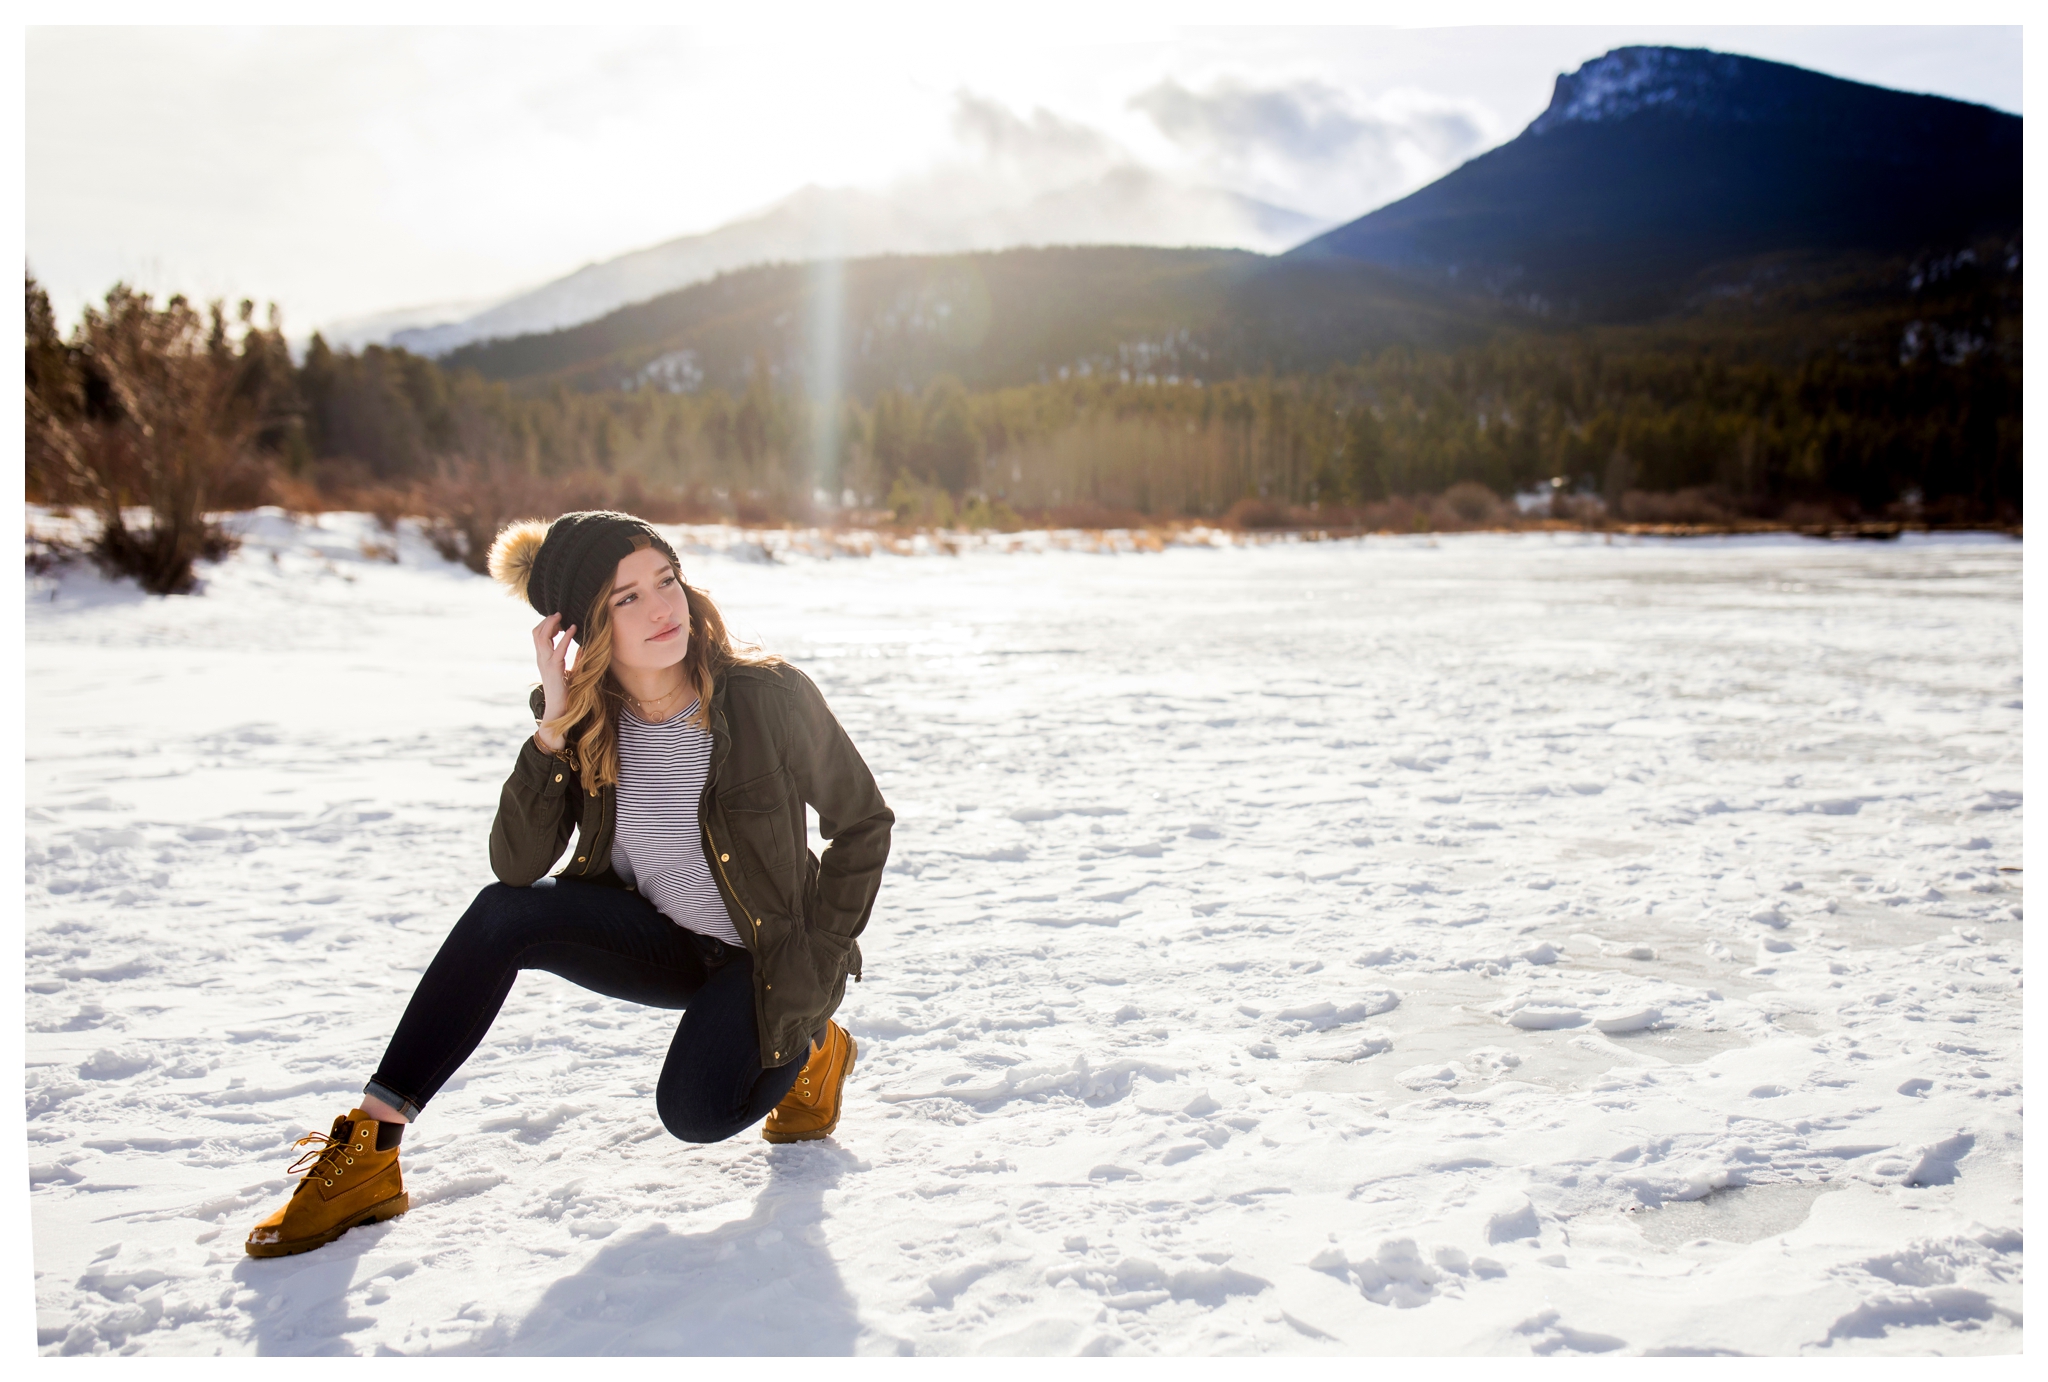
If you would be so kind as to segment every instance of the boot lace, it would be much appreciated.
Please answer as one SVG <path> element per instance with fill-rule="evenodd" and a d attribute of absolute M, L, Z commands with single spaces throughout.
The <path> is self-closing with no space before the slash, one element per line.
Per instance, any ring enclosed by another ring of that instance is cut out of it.
<path fill-rule="evenodd" d="M 341 1159 L 351 1144 L 341 1134 L 347 1126 L 347 1119 L 338 1119 L 331 1133 L 312 1132 L 298 1139 L 292 1144 L 294 1148 L 306 1148 L 287 1171 L 288 1175 L 306 1174 L 328 1180 L 341 1171 Z"/>

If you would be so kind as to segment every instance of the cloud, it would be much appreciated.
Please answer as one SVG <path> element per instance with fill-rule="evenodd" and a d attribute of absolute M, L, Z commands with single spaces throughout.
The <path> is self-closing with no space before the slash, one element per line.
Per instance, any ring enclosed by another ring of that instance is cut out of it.
<path fill-rule="evenodd" d="M 1315 200 L 1317 188 L 1338 197 L 1372 203 L 1445 172 L 1484 143 L 1488 132 L 1472 110 L 1413 92 L 1392 93 L 1368 105 L 1336 87 L 1312 79 L 1261 87 L 1223 79 L 1204 90 L 1194 90 L 1169 77 L 1131 98 L 1128 106 L 1148 117 L 1165 138 L 1215 174 L 1268 195 L 1295 193 L 1298 204 Z"/>
<path fill-rule="evenodd" d="M 1224 81 L 1199 94 L 1169 78 L 1132 98 L 1129 104 L 1150 117 L 1166 137 L 1187 149 L 1243 160 L 1268 152 L 1297 163 L 1324 163 L 1350 155 L 1361 145 L 1386 145 L 1390 138 L 1384 123 L 1351 112 L 1338 91 L 1319 82 L 1305 81 L 1286 87 L 1259 89 Z"/>
<path fill-rule="evenodd" d="M 1097 174 L 1127 158 L 1098 130 L 1064 118 L 1040 106 L 1027 119 L 995 101 L 964 90 L 956 94 L 951 126 L 957 140 L 981 159 L 1014 167 L 1056 173 Z"/>
<path fill-rule="evenodd" d="M 950 123 L 955 145 L 952 155 L 900 180 L 881 194 L 897 209 L 890 237 L 936 249 L 991 248 L 1020 244 L 1113 243 L 1230 245 L 1269 251 L 1287 248 L 1327 223 L 1178 170 L 1151 168 L 1104 131 L 1038 106 L 1026 113 L 964 88 L 955 93 Z M 899 219 L 913 208 L 927 208 L 920 220 L 932 220 L 912 234 Z"/>
<path fill-rule="evenodd" d="M 1403 127 L 1408 137 L 1427 155 L 1449 161 L 1471 155 L 1485 140 L 1485 132 L 1469 113 L 1455 108 L 1420 109 L 1409 115 Z"/>

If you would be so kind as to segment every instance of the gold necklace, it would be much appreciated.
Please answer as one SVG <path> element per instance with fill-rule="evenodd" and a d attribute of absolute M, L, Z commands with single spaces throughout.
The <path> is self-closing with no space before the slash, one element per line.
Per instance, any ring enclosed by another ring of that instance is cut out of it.
<path fill-rule="evenodd" d="M 643 718 L 648 714 L 656 714 L 660 712 L 648 712 L 649 705 L 658 706 L 688 689 L 689 684 L 686 680 L 681 682 L 671 691 L 651 702 L 642 700 L 636 697 L 628 696 L 643 712 Z"/>

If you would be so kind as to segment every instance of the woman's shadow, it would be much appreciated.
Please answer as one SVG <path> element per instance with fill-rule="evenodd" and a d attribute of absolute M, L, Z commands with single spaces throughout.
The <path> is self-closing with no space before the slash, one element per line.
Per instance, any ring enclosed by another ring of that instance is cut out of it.
<path fill-rule="evenodd" d="M 554 1282 L 531 1311 L 501 1336 L 484 1335 L 471 1347 L 452 1351 L 537 1355 L 850 1355 L 861 1331 L 855 1308 L 825 1243 L 824 1196 L 860 1159 L 834 1143 L 824 1141 L 778 1147 L 770 1155 L 770 1175 L 749 1216 L 697 1234 L 678 1234 L 657 1223 L 610 1241 L 577 1273 Z"/>
<path fill-rule="evenodd" d="M 769 1153 L 769 1175 L 749 1216 L 697 1234 L 679 1234 L 658 1223 L 615 1237 L 575 1274 L 556 1280 L 523 1318 L 499 1318 L 462 1342 L 420 1350 L 430 1354 L 593 1355 L 850 1355 L 861 1332 L 855 1305 L 825 1244 L 824 1195 L 861 1161 L 831 1141 L 778 1146 Z M 364 1346 L 360 1332 L 375 1329 L 375 1305 L 349 1300 L 361 1257 L 377 1254 L 380 1235 L 350 1234 L 297 1271 L 277 1272 L 277 1264 L 251 1259 L 234 1273 L 239 1281 L 260 1286 L 268 1297 L 252 1322 L 258 1353 L 312 1355 L 356 1352 Z"/>

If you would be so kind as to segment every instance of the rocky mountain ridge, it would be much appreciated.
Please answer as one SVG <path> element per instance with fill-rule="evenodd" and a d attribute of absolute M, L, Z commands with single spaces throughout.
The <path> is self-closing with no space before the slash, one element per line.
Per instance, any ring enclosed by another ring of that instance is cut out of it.
<path fill-rule="evenodd" d="M 1615 50 L 1558 79 L 1551 105 L 1517 137 L 1411 195 L 1291 250 L 1293 258 L 1349 258 L 1494 293 L 1543 315 L 1572 320 L 1626 320 L 1658 315 L 1760 256 L 1897 255 L 1958 247 L 1986 235 L 2017 234 L 2021 207 L 2021 118 L 1983 106 L 1867 85 L 1765 60 L 1695 49 L 1636 47 Z"/>

